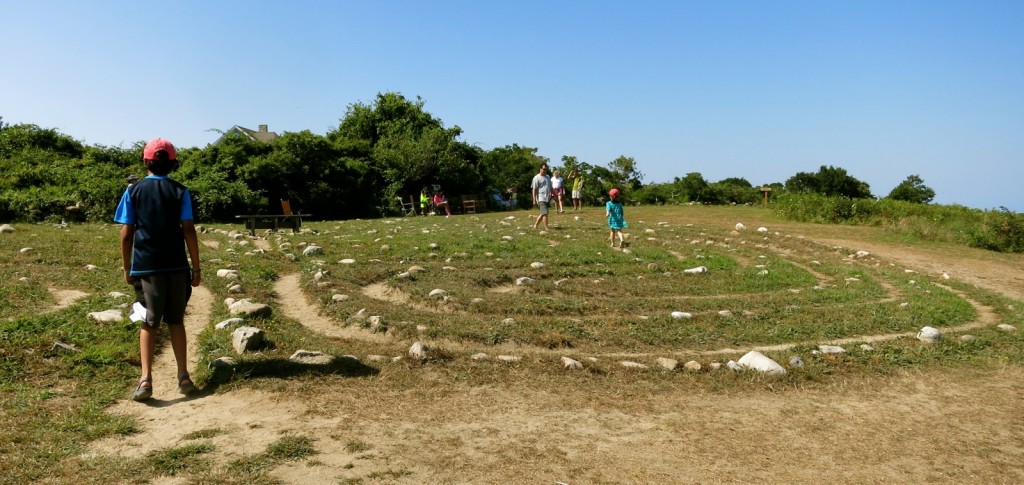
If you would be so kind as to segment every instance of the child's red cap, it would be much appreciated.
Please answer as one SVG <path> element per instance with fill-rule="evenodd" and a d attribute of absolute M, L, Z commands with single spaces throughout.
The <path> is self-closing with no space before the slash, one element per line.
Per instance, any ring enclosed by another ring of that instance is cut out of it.
<path fill-rule="evenodd" d="M 620 192 L 617 188 L 612 188 L 609 192 L 609 196 L 612 198 L 614 198 L 618 196 Z"/>
<path fill-rule="evenodd" d="M 157 160 L 157 152 L 162 151 L 166 152 L 169 160 L 176 160 L 176 149 L 170 141 L 160 138 L 156 138 L 148 143 L 144 148 L 143 159 L 146 160 Z"/>

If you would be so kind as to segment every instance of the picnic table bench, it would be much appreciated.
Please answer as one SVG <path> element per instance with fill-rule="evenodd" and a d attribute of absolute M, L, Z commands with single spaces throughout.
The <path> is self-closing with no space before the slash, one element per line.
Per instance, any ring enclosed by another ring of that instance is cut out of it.
<path fill-rule="evenodd" d="M 235 219 L 243 219 L 245 222 L 245 227 L 249 232 L 251 236 L 255 236 L 256 229 L 269 229 L 275 232 L 280 229 L 290 227 L 296 233 L 300 232 L 302 219 L 304 217 L 310 217 L 311 214 L 292 213 L 289 200 L 281 200 L 283 214 L 264 214 L 236 215 Z"/>

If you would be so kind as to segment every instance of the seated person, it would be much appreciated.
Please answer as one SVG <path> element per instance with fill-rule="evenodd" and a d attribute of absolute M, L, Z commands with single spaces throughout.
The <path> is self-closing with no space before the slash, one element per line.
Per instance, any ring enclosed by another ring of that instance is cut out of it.
<path fill-rule="evenodd" d="M 503 199 L 500 193 L 496 189 L 492 193 L 492 199 L 496 204 L 499 208 L 508 209 L 512 207 L 511 201 Z"/>
<path fill-rule="evenodd" d="M 432 203 L 426 187 L 425 186 L 421 192 L 420 203 L 421 214 L 425 216 L 429 214 L 428 210 L 428 206 L 432 206 Z"/>
<path fill-rule="evenodd" d="M 433 198 L 433 203 L 434 207 L 439 209 L 442 208 L 444 209 L 447 217 L 451 215 L 448 201 L 443 192 L 443 190 L 436 192 Z"/>

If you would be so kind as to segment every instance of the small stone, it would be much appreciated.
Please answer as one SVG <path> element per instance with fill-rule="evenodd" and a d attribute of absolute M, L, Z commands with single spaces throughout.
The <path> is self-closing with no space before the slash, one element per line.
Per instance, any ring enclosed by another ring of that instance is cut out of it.
<path fill-rule="evenodd" d="M 384 355 L 371 354 L 366 356 L 366 360 L 369 362 L 384 363 L 391 362 L 392 358 Z"/>
<path fill-rule="evenodd" d="M 485 300 L 482 298 L 478 297 L 471 299 L 471 303 L 476 304 L 483 303 Z"/>
<path fill-rule="evenodd" d="M 656 361 L 658 365 L 667 370 L 671 371 L 675 371 L 678 366 L 678 361 L 674 359 L 662 357 L 659 357 Z"/>
<path fill-rule="evenodd" d="M 356 263 L 356 260 L 355 259 L 347 258 L 339 261 L 340 264 L 352 264 Z"/>
<path fill-rule="evenodd" d="M 920 341 L 928 343 L 935 343 L 940 341 L 943 339 L 943 335 L 938 329 L 928 326 L 921 328 L 916 337 Z"/>
<path fill-rule="evenodd" d="M 729 310 L 722 310 L 718 312 L 718 316 L 725 318 L 729 318 L 733 317 L 733 313 Z"/>
<path fill-rule="evenodd" d="M 415 342 L 410 348 L 408 352 L 409 357 L 419 360 L 423 360 L 427 359 L 429 355 L 430 349 L 427 345 L 421 342 Z"/>
<path fill-rule="evenodd" d="M 521 356 L 502 355 L 498 355 L 496 358 L 501 361 L 508 363 L 513 363 L 520 362 L 521 360 Z"/>
<path fill-rule="evenodd" d="M 545 267 L 544 263 L 538 262 L 534 262 L 530 264 L 530 267 L 534 269 L 541 269 Z"/>
<path fill-rule="evenodd" d="M 350 299 L 350 296 L 346 294 L 336 294 L 332 295 L 332 297 L 333 302 L 342 302 L 346 301 Z"/>
<path fill-rule="evenodd" d="M 712 370 L 719 370 L 722 366 L 723 365 L 719 362 L 714 362 L 710 364 L 709 365 L 709 369 Z"/>
<path fill-rule="evenodd" d="M 856 258 L 865 258 L 869 256 L 870 256 L 870 252 L 861 250 L 856 252 L 855 255 Z"/>
<path fill-rule="evenodd" d="M 220 278 L 237 277 L 237 271 L 230 269 L 219 269 L 215 275 Z"/>
<path fill-rule="evenodd" d="M 515 319 L 510 317 L 511 318 L 504 318 L 506 319 L 502 320 L 502 324 L 507 325 L 513 325 L 516 323 Z"/>
<path fill-rule="evenodd" d="M 424 267 L 417 265 L 413 265 L 406 271 L 411 274 L 415 274 L 421 272 L 425 272 L 427 271 Z"/>
<path fill-rule="evenodd" d="M 762 226 L 757 229 L 757 232 L 762 233 L 767 233 L 768 231 L 768 229 L 767 228 Z"/>
<path fill-rule="evenodd" d="M 564 356 L 561 359 L 562 364 L 565 369 L 572 370 L 579 370 L 583 368 L 582 363 L 571 358 Z"/>
<path fill-rule="evenodd" d="M 1011 332 L 1018 330 L 1016 329 L 1018 328 L 1010 324 L 1000 324 L 996 326 L 1001 330 Z"/>
<path fill-rule="evenodd" d="M 293 353 L 288 360 L 295 363 L 310 365 L 326 365 L 331 363 L 334 361 L 334 357 L 328 354 L 316 351 L 309 351 L 300 349 Z"/>
<path fill-rule="evenodd" d="M 470 358 L 475 361 L 484 361 L 489 359 L 489 355 L 485 353 L 481 352 L 479 353 L 473 354 Z"/>
<path fill-rule="evenodd" d="M 698 266 L 698 267 L 687 269 L 683 271 L 684 273 L 689 274 L 700 274 L 708 272 L 708 268 L 704 266 Z"/>
<path fill-rule="evenodd" d="M 310 245 L 304 248 L 302 252 L 303 256 L 321 255 L 324 254 L 324 250 L 322 247 L 315 245 Z"/>
<path fill-rule="evenodd" d="M 112 292 L 108 293 L 108 297 L 115 298 L 123 298 L 129 296 L 123 293 L 114 291 L 115 292 Z"/>
<path fill-rule="evenodd" d="M 240 285 L 235 284 L 237 285 L 233 285 L 227 290 L 231 293 L 237 294 L 243 292 L 243 287 Z"/>
<path fill-rule="evenodd" d="M 228 329 L 237 326 L 244 324 L 245 320 L 241 318 L 231 318 L 220 322 L 215 325 L 215 329 L 220 330 Z"/>
<path fill-rule="evenodd" d="M 757 351 L 750 351 L 738 360 L 738 364 L 746 368 L 774 375 L 781 375 L 786 373 L 785 369 L 775 361 Z"/>
<path fill-rule="evenodd" d="M 114 323 L 121 322 L 123 318 L 121 311 L 113 309 L 102 311 L 88 313 L 88 317 L 100 323 Z"/>
<path fill-rule="evenodd" d="M 865 343 L 866 344 L 862 344 L 858 347 L 863 351 L 870 352 L 875 350 L 873 346 L 870 345 Z"/>
<path fill-rule="evenodd" d="M 650 263 L 647 265 L 647 269 L 653 271 L 657 271 L 658 269 L 658 265 L 655 263 Z"/>
<path fill-rule="evenodd" d="M 233 303 L 229 306 L 229 315 L 242 315 L 254 318 L 264 318 L 269 317 L 272 313 L 272 309 L 268 305 L 259 303 L 252 302 L 246 299 L 242 299 Z"/>
<path fill-rule="evenodd" d="M 530 285 L 536 281 L 531 278 L 527 277 L 521 277 L 517 279 L 515 284 L 518 286 L 526 286 Z"/>
<path fill-rule="evenodd" d="M 691 319 L 693 315 L 691 313 L 687 312 L 677 311 L 673 311 L 670 316 L 674 319 Z"/>
<path fill-rule="evenodd" d="M 743 370 L 743 367 L 736 362 L 737 361 L 730 360 L 726 363 L 726 366 L 730 369 L 735 371 L 739 371 Z"/>
<path fill-rule="evenodd" d="M 818 350 L 823 354 L 838 354 L 845 353 L 845 349 L 839 346 L 827 345 L 819 345 Z"/>
<path fill-rule="evenodd" d="M 735 226 L 735 230 L 737 231 L 741 231 L 746 229 L 746 227 L 745 225 L 741 223 L 737 223 Z"/>
<path fill-rule="evenodd" d="M 85 268 L 89 271 L 94 271 L 98 269 L 99 269 L 99 267 L 95 265 L 91 264 L 87 264 Z"/>
<path fill-rule="evenodd" d="M 224 356 L 218 358 L 211 361 L 208 367 L 215 372 L 222 370 L 233 370 L 236 365 L 236 361 L 232 357 Z"/>
<path fill-rule="evenodd" d="M 561 286 L 570 281 L 571 280 L 567 279 L 563 278 L 565 279 L 560 279 L 555 281 L 554 284 L 556 286 Z"/>
<path fill-rule="evenodd" d="M 16 232 L 16 229 L 12 226 L 8 224 L 2 224 L 4 225 L 0 225 L 0 233 L 7 234 Z"/>
<path fill-rule="evenodd" d="M 435 289 L 431 291 L 430 291 L 428 295 L 429 298 L 435 298 L 442 299 L 448 295 L 448 291 L 441 289 Z"/>
<path fill-rule="evenodd" d="M 387 328 L 382 316 L 374 315 L 367 318 L 368 327 L 372 332 L 377 333 L 385 332 Z"/>
<path fill-rule="evenodd" d="M 691 360 L 692 361 L 685 362 L 684 367 L 686 370 L 694 372 L 702 370 L 702 366 L 699 362 Z"/>
<path fill-rule="evenodd" d="M 235 329 L 232 334 L 232 346 L 235 351 L 240 354 L 260 348 L 264 341 L 264 331 L 255 327 L 246 326 Z"/>
<path fill-rule="evenodd" d="M 19 250 L 19 253 L 23 254 L 27 254 L 32 252 L 35 250 L 34 249 L 30 247 L 26 247 Z"/>
<path fill-rule="evenodd" d="M 804 361 L 798 356 L 792 356 L 789 360 L 789 365 L 792 367 L 801 367 L 804 365 Z"/>
<path fill-rule="evenodd" d="M 965 335 L 960 336 L 959 340 L 963 341 L 964 342 L 968 342 L 976 340 L 975 336 L 969 334 L 965 334 Z"/>

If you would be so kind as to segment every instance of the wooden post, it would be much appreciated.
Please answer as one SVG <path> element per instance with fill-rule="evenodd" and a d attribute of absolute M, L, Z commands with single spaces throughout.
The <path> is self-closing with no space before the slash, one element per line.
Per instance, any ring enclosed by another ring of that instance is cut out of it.
<path fill-rule="evenodd" d="M 769 195 L 773 188 L 764 186 L 759 189 L 763 192 L 764 196 L 764 200 L 763 204 L 765 208 L 767 207 Z"/>

